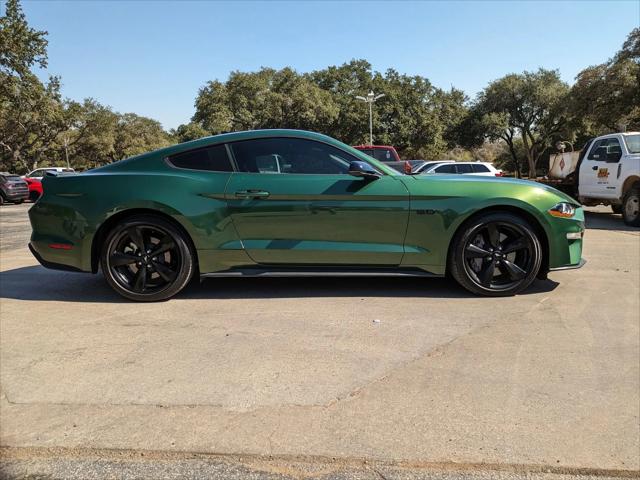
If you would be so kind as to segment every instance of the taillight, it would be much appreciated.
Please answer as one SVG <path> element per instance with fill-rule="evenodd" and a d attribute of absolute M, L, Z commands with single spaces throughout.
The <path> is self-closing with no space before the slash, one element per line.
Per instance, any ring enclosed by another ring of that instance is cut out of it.
<path fill-rule="evenodd" d="M 496 172 L 495 175 L 496 177 L 500 177 L 504 176 L 503 172 L 499 171 L 501 172 Z"/>

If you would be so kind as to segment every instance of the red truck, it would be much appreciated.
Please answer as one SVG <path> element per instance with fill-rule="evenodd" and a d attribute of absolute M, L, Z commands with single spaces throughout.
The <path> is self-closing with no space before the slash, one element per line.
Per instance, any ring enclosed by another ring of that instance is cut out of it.
<path fill-rule="evenodd" d="M 424 163 L 425 162 L 417 160 L 405 161 L 401 160 L 397 152 L 393 146 L 379 145 L 358 145 L 352 147 L 374 158 L 387 164 L 391 167 L 406 174 L 411 174 L 414 168 Z"/>

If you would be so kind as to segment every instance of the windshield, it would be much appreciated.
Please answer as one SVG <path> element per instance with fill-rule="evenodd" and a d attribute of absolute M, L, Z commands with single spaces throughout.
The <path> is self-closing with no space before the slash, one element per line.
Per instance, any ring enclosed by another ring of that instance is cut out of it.
<path fill-rule="evenodd" d="M 640 153 L 640 134 L 636 134 L 634 135 L 627 135 L 623 136 L 628 150 L 631 153 Z"/>

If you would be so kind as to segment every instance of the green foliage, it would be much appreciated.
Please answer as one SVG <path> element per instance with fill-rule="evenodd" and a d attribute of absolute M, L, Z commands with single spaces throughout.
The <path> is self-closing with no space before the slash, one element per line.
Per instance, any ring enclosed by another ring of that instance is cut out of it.
<path fill-rule="evenodd" d="M 202 125 L 196 122 L 191 122 L 187 124 L 180 124 L 177 128 L 172 130 L 171 134 L 176 142 L 182 143 L 211 135 Z"/>
<path fill-rule="evenodd" d="M 22 9 L 18 0 L 6 0 L 5 15 L 0 18 L 0 72 L 9 75 L 22 77 L 30 75 L 30 69 L 34 64 L 44 68 L 47 64 L 47 48 L 46 31 L 38 31 L 29 27 Z"/>
<path fill-rule="evenodd" d="M 290 68 L 279 70 L 264 68 L 259 71 L 251 73 L 233 72 L 225 83 L 210 81 L 200 91 L 196 100 L 196 112 L 192 120 L 198 122 L 205 130 L 215 134 L 230 131 L 267 128 L 292 128 L 321 131 L 323 127 L 333 122 L 337 116 L 337 108 L 329 94 Z"/>
<path fill-rule="evenodd" d="M 302 75 L 289 68 L 278 70 L 264 68 L 257 72 L 233 72 L 226 82 L 210 81 L 199 91 L 195 104 L 197 110 L 192 120 L 210 133 L 265 128 L 295 128 L 319 131 L 350 144 L 368 143 L 368 106 L 356 99 L 356 95 L 364 95 L 371 90 L 386 95 L 376 103 L 374 111 L 374 138 L 377 143 L 392 144 L 406 156 L 436 157 L 452 145 L 450 137 L 452 129 L 466 114 L 466 98 L 463 92 L 453 89 L 449 92 L 434 88 L 425 77 L 402 75 L 391 69 L 383 73 L 373 71 L 366 60 L 352 60 L 351 62 Z"/>
<path fill-rule="evenodd" d="M 599 135 L 619 130 L 623 126 L 630 130 L 640 130 L 640 28 L 636 28 L 629 35 L 621 50 L 611 59 L 602 64 L 588 67 L 579 73 L 571 90 L 571 95 L 568 103 L 572 119 L 572 126 L 578 134 L 580 144 L 588 137 Z"/>
<path fill-rule="evenodd" d="M 520 74 L 510 74 L 490 83 L 478 96 L 470 115 L 471 130 L 468 141 L 473 144 L 483 137 L 493 141 L 501 140 L 506 143 L 512 155 L 518 176 L 520 175 L 520 161 L 515 144 L 518 139 L 523 143 L 529 176 L 535 176 L 538 161 L 554 140 L 563 133 L 566 126 L 566 101 L 570 88 L 561 80 L 558 71 L 540 69 L 536 72 L 524 72 Z"/>

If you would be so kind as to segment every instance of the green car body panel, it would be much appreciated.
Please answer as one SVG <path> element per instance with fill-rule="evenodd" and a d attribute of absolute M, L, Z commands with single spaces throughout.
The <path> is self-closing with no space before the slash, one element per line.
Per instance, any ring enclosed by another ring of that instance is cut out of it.
<path fill-rule="evenodd" d="M 135 212 L 156 212 L 172 218 L 188 235 L 194 245 L 200 275 L 259 265 L 374 267 L 411 267 L 436 275 L 445 275 L 450 244 L 457 229 L 475 213 L 493 209 L 514 211 L 527 218 L 539 231 L 546 254 L 545 270 L 577 266 L 581 261 L 582 238 L 568 240 L 566 233 L 584 231 L 584 212 L 578 207 L 572 219 L 550 216 L 547 210 L 562 201 L 578 206 L 573 199 L 550 187 L 522 180 L 454 175 L 407 176 L 338 141 L 320 134 L 291 130 L 263 130 L 219 135 L 181 144 L 128 159 L 80 174 L 43 178 L 44 194 L 29 212 L 32 227 L 31 248 L 44 265 L 88 272 L 97 272 L 100 240 L 117 219 Z M 170 155 L 202 147 L 251 139 L 273 137 L 294 137 L 329 144 L 376 168 L 382 175 L 374 181 L 348 175 L 280 174 L 205 171 L 176 168 L 166 160 Z M 241 190 L 264 190 L 271 194 L 266 198 L 238 198 L 234 193 Z M 66 248 L 51 248 L 61 244 Z"/>

